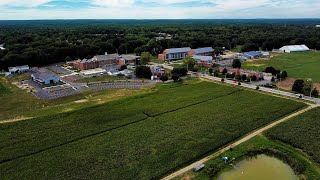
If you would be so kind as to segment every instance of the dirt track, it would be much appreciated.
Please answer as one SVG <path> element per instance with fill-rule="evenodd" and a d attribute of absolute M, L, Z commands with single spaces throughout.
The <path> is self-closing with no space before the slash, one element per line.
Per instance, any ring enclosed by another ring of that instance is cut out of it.
<path fill-rule="evenodd" d="M 0 124 L 11 123 L 21 121 L 27 120 L 33 118 L 31 117 L 23 117 L 19 118 L 12 119 L 4 120 L 1 121 L 0 119 Z"/>
<path fill-rule="evenodd" d="M 254 137 L 271 128 L 292 118 L 310 110 L 316 107 L 320 107 L 317 105 L 310 105 L 310 106 L 306 108 L 289 115 L 272 123 L 253 132 L 238 140 L 233 143 L 232 144 L 233 147 L 235 147 L 245 142 Z M 224 147 L 218 151 L 200 160 L 195 162 L 184 168 L 177 171 L 163 178 L 163 180 L 169 180 L 179 176 L 191 170 L 195 167 L 200 164 L 202 164 L 211 159 L 215 157 L 228 150 L 229 150 L 230 146 L 230 145 Z"/>

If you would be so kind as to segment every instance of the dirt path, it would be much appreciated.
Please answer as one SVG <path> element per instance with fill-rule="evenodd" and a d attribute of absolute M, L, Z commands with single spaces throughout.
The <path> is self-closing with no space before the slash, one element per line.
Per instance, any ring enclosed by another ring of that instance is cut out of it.
<path fill-rule="evenodd" d="M 0 120 L 0 124 L 11 123 L 21 121 L 27 120 L 33 118 L 31 117 L 20 117 L 22 118 L 17 118 L 5 120 Z"/>
<path fill-rule="evenodd" d="M 310 106 L 306 108 L 289 115 L 264 127 L 257 130 L 249 134 L 233 143 L 232 144 L 233 147 L 235 147 L 245 142 L 254 137 L 271 128 L 290 119 L 299 115 L 312 109 L 316 107 L 319 107 L 319 105 L 310 105 Z M 193 163 L 188 166 L 173 173 L 163 178 L 162 180 L 169 180 L 181 175 L 191 170 L 195 167 L 200 164 L 202 164 L 228 150 L 229 150 L 230 146 L 230 145 L 224 147 L 218 151 L 198 161 Z"/>

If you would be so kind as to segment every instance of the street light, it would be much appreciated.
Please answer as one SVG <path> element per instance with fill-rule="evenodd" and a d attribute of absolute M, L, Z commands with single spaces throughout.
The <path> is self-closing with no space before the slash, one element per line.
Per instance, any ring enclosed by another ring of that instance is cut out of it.
<path fill-rule="evenodd" d="M 306 80 L 309 81 L 311 83 L 310 87 L 311 85 L 310 90 L 310 95 L 309 93 L 311 99 L 312 97 L 312 92 L 313 88 L 312 90 L 313 83 L 312 85 L 312 79 L 310 78 Z"/>

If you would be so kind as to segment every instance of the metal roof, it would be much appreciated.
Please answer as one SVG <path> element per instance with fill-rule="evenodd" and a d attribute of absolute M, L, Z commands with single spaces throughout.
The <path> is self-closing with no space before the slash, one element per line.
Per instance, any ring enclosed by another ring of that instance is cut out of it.
<path fill-rule="evenodd" d="M 58 78 L 58 79 L 60 78 L 55 75 L 49 73 L 39 72 L 37 73 L 32 74 L 34 78 L 44 81 L 48 79 L 53 77 L 54 78 Z"/>
<path fill-rule="evenodd" d="M 211 56 L 205 56 L 193 55 L 192 58 L 196 60 L 203 61 L 212 61 L 213 59 L 213 57 Z"/>
<path fill-rule="evenodd" d="M 211 47 L 206 47 L 202 48 L 193 49 L 191 50 L 195 51 L 196 54 L 207 53 L 208 52 L 212 52 L 215 50 Z"/>
<path fill-rule="evenodd" d="M 251 51 L 249 52 L 245 52 L 244 55 L 253 57 L 262 56 L 262 53 L 258 51 Z"/>
<path fill-rule="evenodd" d="M 23 65 L 23 66 L 9 67 L 7 68 L 10 70 L 14 70 L 12 69 L 19 70 L 25 70 L 29 69 L 29 66 L 27 65 Z"/>
<path fill-rule="evenodd" d="M 169 53 L 181 53 L 185 52 L 186 53 L 192 49 L 189 47 L 184 47 L 182 48 L 175 48 L 167 49 L 165 50 Z"/>
<path fill-rule="evenodd" d="M 114 59 L 118 57 L 119 57 L 119 55 L 115 53 L 115 54 L 100 55 L 96 55 L 93 59 L 97 60 L 98 61 L 102 61 L 107 60 Z"/>

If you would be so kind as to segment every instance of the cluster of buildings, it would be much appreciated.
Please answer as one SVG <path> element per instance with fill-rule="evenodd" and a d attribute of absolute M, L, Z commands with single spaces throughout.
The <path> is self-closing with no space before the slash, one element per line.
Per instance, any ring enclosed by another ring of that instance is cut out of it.
<path fill-rule="evenodd" d="M 15 74 L 19 74 L 27 72 L 31 69 L 30 68 L 28 65 L 24 65 L 22 66 L 10 67 L 8 68 L 8 72 L 5 73 L 5 76 L 8 77 L 9 77 Z"/>
<path fill-rule="evenodd" d="M 163 53 L 158 55 L 158 59 L 165 61 L 172 61 L 182 59 L 186 57 L 187 56 L 192 56 L 198 63 L 198 65 L 202 66 L 211 67 L 213 63 L 214 49 L 211 47 L 206 47 L 202 48 L 192 49 L 189 47 L 184 47 L 182 48 L 172 48 L 164 50 Z"/>
<path fill-rule="evenodd" d="M 238 75 L 246 75 L 248 77 L 252 77 L 254 76 L 258 79 L 256 80 L 260 80 L 264 78 L 264 73 L 256 71 L 246 70 L 242 69 L 232 68 L 220 67 L 219 70 L 220 73 L 223 73 L 225 69 L 227 70 L 227 74 L 234 74 L 235 76 Z"/>
<path fill-rule="evenodd" d="M 237 55 L 237 58 L 244 60 L 253 59 L 257 59 L 262 57 L 266 57 L 270 56 L 270 53 L 265 51 L 249 51 L 251 52 L 247 52 L 240 54 Z"/>
<path fill-rule="evenodd" d="M 163 40 L 165 39 L 168 40 L 172 39 L 172 35 L 170 34 L 159 32 L 158 35 L 159 36 L 155 38 L 157 42 L 158 41 Z"/>
<path fill-rule="evenodd" d="M 86 70 L 100 68 L 106 66 L 119 65 L 117 66 L 126 65 L 134 65 L 140 60 L 140 56 L 130 55 L 106 54 L 104 55 L 99 55 L 95 56 L 91 59 L 82 59 L 84 60 L 79 59 L 74 61 L 67 62 L 68 65 L 74 68 L 83 71 L 81 70 Z"/>

